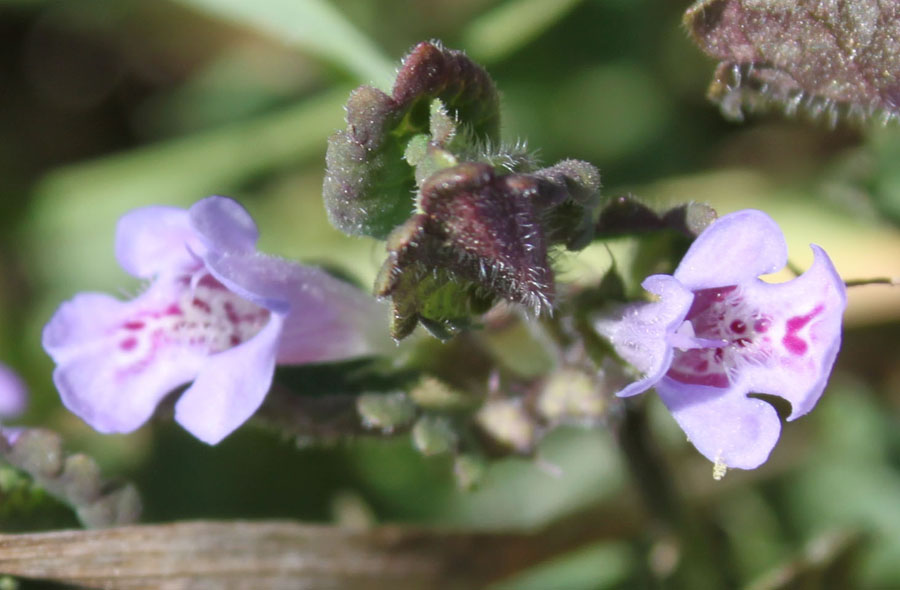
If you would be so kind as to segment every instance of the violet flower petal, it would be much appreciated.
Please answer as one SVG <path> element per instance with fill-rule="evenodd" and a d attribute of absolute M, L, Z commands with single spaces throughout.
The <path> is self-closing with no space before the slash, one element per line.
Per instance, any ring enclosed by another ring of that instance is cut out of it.
<path fill-rule="evenodd" d="M 791 420 L 808 413 L 822 395 L 840 347 L 842 315 L 846 305 L 846 287 L 822 248 L 812 246 L 816 258 L 810 269 L 800 277 L 782 284 L 765 283 L 757 275 L 772 273 L 786 264 L 786 243 L 777 225 L 764 212 L 748 210 L 729 214 L 716 221 L 696 239 L 672 277 L 660 274 L 646 279 L 644 287 L 660 296 L 658 301 L 631 306 L 621 319 L 597 321 L 597 330 L 609 337 L 618 353 L 644 376 L 617 395 L 630 395 L 654 387 L 695 446 L 709 459 L 727 467 L 753 469 L 766 460 L 780 435 L 780 420 L 773 406 L 762 400 L 748 397 L 749 393 L 777 395 L 792 403 Z"/>
<path fill-rule="evenodd" d="M 7 418 L 12 418 L 18 416 L 24 412 L 27 404 L 27 388 L 21 378 L 12 370 L 4 365 L 0 365 L 0 417 Z"/>
<path fill-rule="evenodd" d="M 253 253 L 260 234 L 255 222 L 243 206 L 230 198 L 218 196 L 211 196 L 198 201 L 188 210 L 191 228 L 197 232 L 204 241 L 210 252 Z"/>
<path fill-rule="evenodd" d="M 130 432 L 149 418 L 162 398 L 181 385 L 194 381 L 176 404 L 176 420 L 200 439 L 214 445 L 254 414 L 270 387 L 276 362 L 301 363 L 341 360 L 382 351 L 390 343 L 385 322 L 372 316 L 387 315 L 386 308 L 367 295 L 319 270 L 255 252 L 258 230 L 244 207 L 225 197 L 210 197 L 185 210 L 162 207 L 141 208 L 124 216 L 118 227 L 117 256 L 131 273 L 155 279 L 146 292 L 128 303 L 100 294 L 81 294 L 61 306 L 44 329 L 44 347 L 58 365 L 53 376 L 65 405 L 100 432 Z"/>
<path fill-rule="evenodd" d="M 393 347 L 387 332 L 388 321 L 378 321 L 380 316 L 387 317 L 388 311 L 386 306 L 353 286 L 329 275 L 319 268 L 302 266 L 276 257 L 257 253 L 244 256 L 228 254 L 207 257 L 207 267 L 214 276 L 231 290 L 248 300 L 286 316 L 278 354 L 278 363 L 297 364 L 341 360 L 383 352 Z"/>
<path fill-rule="evenodd" d="M 710 288 L 736 285 L 783 268 L 787 262 L 787 246 L 780 228 L 769 216 L 759 210 L 747 209 L 726 215 L 715 221 L 695 239 L 673 275 L 683 286 L 692 291 Z"/>
<path fill-rule="evenodd" d="M 122 326 L 146 310 L 164 309 L 174 298 L 172 286 L 158 281 L 145 293 L 131 302 L 123 302 L 106 295 L 94 293 L 79 294 L 61 306 L 44 329 L 43 338 L 44 347 L 57 363 L 53 378 L 64 405 L 98 431 L 107 433 L 132 431 L 149 419 L 161 399 L 174 389 L 192 379 L 206 358 L 204 351 L 191 347 L 159 346 L 151 351 L 140 345 L 134 351 L 126 341 L 128 337 L 120 332 Z"/>
<path fill-rule="evenodd" d="M 684 321 L 694 296 L 670 275 L 652 275 L 642 282 L 643 288 L 659 297 L 658 301 L 633 305 L 626 308 L 621 319 L 615 320 L 601 319 L 595 323 L 595 329 L 609 339 L 620 356 L 635 368 L 643 376 L 638 380 L 617 393 L 621 398 L 641 393 L 652 387 L 668 370 L 673 358 L 673 349 L 668 335 L 675 333 Z"/>
<path fill-rule="evenodd" d="M 152 278 L 163 273 L 175 274 L 189 271 L 199 265 L 196 255 L 203 252 L 205 248 L 190 224 L 189 216 L 184 209 L 160 206 L 152 206 L 132 210 L 121 217 L 116 227 L 115 250 L 117 261 L 128 273 L 140 278 Z"/>
<path fill-rule="evenodd" d="M 749 363 L 740 368 L 740 379 L 746 390 L 780 396 L 792 404 L 792 412 L 788 419 L 793 420 L 809 412 L 815 405 L 825 388 L 841 343 L 841 317 L 846 304 L 846 287 L 825 252 L 813 244 L 814 262 L 804 274 L 786 283 L 772 284 L 756 281 L 744 287 L 744 294 L 748 302 L 754 302 L 772 315 L 773 323 L 770 332 L 772 353 L 766 364 Z"/>
<path fill-rule="evenodd" d="M 661 398 L 692 444 L 710 461 L 724 464 L 729 468 L 754 469 L 766 461 L 780 436 L 781 425 L 776 411 L 771 405 L 759 399 L 747 398 L 745 389 L 738 386 L 723 388 L 681 383 L 667 377 L 660 380 L 655 386 Z"/>
<path fill-rule="evenodd" d="M 219 353 L 211 355 L 205 360 L 194 382 L 181 396 L 175 406 L 175 420 L 198 439 L 212 445 L 216 444 L 249 419 L 262 403 L 272 383 L 283 319 L 280 315 L 272 314 L 266 327 L 254 337 L 239 345 Z"/>
<path fill-rule="evenodd" d="M 48 323 L 44 327 L 42 335 L 42 345 L 45 350 L 57 364 L 65 363 L 71 358 L 97 346 L 97 341 L 104 339 L 109 327 L 124 319 L 127 314 L 127 304 L 106 294 L 87 292 L 77 294 L 74 298 L 62 304 Z"/>

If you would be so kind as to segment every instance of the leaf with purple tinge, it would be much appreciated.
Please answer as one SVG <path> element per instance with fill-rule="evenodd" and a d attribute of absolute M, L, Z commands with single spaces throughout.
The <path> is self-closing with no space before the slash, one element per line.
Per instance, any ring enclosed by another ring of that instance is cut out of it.
<path fill-rule="evenodd" d="M 418 321 L 435 322 L 450 335 L 454 324 L 458 324 L 474 312 L 486 311 L 484 303 L 499 297 L 522 304 L 538 311 L 549 304 L 553 290 L 552 273 L 547 258 L 547 247 L 532 198 L 534 179 L 523 175 L 498 176 L 488 164 L 466 163 L 435 173 L 422 187 L 420 205 L 424 212 L 413 217 L 393 234 L 387 244 L 389 253 L 376 288 L 379 295 L 392 297 L 394 307 L 393 337 L 400 339 L 409 333 Z"/>
<path fill-rule="evenodd" d="M 692 238 L 698 235 L 716 219 L 717 215 L 715 210 L 707 204 L 694 202 L 678 205 L 660 214 L 629 193 L 606 201 L 595 224 L 595 238 L 608 238 L 626 235 L 636 235 L 667 230 L 673 230 Z"/>
<path fill-rule="evenodd" d="M 900 3 L 895 1 L 859 0 L 840 2 L 822 2 L 818 0 L 701 0 L 689 8 L 685 15 L 685 24 L 694 40 L 707 54 L 720 60 L 708 95 L 720 105 L 723 116 L 741 121 L 744 113 L 781 107 L 787 116 L 802 112 L 815 118 L 823 117 L 833 127 L 840 118 L 857 122 L 873 119 L 886 123 L 900 116 Z"/>

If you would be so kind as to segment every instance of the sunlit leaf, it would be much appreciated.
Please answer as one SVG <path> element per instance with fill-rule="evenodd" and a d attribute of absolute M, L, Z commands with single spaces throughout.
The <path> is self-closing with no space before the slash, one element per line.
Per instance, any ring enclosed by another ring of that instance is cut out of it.
<path fill-rule="evenodd" d="M 32 255 L 37 262 L 37 272 L 44 278 L 52 277 L 54 283 L 97 288 L 114 286 L 122 279 L 118 276 L 112 281 L 108 269 L 113 268 L 111 244 L 112 232 L 118 217 L 132 208 L 154 204 L 187 206 L 205 195 L 227 193 L 249 179 L 282 166 L 297 164 L 322 153 L 325 139 L 341 121 L 341 107 L 348 91 L 344 88 L 308 100 L 278 112 L 120 154 L 56 169 L 36 187 L 33 232 L 35 243 Z M 90 265 L 82 264 L 87 260 L 96 261 Z"/>
<path fill-rule="evenodd" d="M 184 3 L 237 22 L 258 28 L 289 44 L 294 45 L 341 66 L 356 75 L 359 80 L 382 86 L 390 82 L 394 71 L 394 65 L 375 44 L 362 33 L 330 3 L 324 0 L 259 0 L 252 2 L 237 0 L 180 0 Z"/>
<path fill-rule="evenodd" d="M 579 4 L 582 0 L 557 0 L 550 2 L 543 0 L 512 0 L 503 3 L 472 22 L 463 32 L 463 46 L 477 59 L 486 63 L 499 61 L 526 45 L 565 16 Z"/>

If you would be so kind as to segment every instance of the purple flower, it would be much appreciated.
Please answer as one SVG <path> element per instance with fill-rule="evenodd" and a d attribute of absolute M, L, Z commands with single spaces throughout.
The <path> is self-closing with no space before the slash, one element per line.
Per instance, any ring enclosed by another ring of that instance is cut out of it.
<path fill-rule="evenodd" d="M 15 418 L 24 412 L 27 404 L 27 389 L 24 383 L 16 373 L 4 365 L 0 364 L 0 418 Z M 22 430 L 21 428 L 0 426 L 0 435 L 6 438 L 9 443 L 13 444 Z"/>
<path fill-rule="evenodd" d="M 719 466 L 752 469 L 766 461 L 780 434 L 780 422 L 774 407 L 762 400 L 746 396 L 750 393 L 778 395 L 791 403 L 790 421 L 810 412 L 824 390 L 840 345 L 842 316 L 846 303 L 845 286 L 825 252 L 813 244 L 814 261 L 808 272 L 786 283 L 770 284 L 757 277 L 783 268 L 787 261 L 787 247 L 780 229 L 771 218 L 757 210 L 743 210 L 719 218 L 696 239 L 673 275 L 651 275 L 641 285 L 656 296 L 653 302 L 631 305 L 618 320 L 598 320 L 596 329 L 610 339 L 619 355 L 643 375 L 617 394 L 628 397 L 654 387 L 696 449 Z"/>
<path fill-rule="evenodd" d="M 102 293 L 80 293 L 60 307 L 43 330 L 43 346 L 57 364 L 53 377 L 64 404 L 99 432 L 132 432 L 151 416 L 160 400 L 175 388 L 193 381 L 175 405 L 175 419 L 197 438 L 214 445 L 249 418 L 261 404 L 271 384 L 276 363 L 297 364 L 340 360 L 375 353 L 387 346 L 385 310 L 373 298 L 319 270 L 256 252 L 258 231 L 250 215 L 235 200 L 213 196 L 200 201 L 188 210 L 157 206 L 134 210 L 119 219 L 116 238 L 116 255 L 121 265 L 132 275 L 152 281 L 147 290 L 131 301 L 122 301 Z"/>
<path fill-rule="evenodd" d="M 23 413 L 27 404 L 27 389 L 24 383 L 18 375 L 12 370 L 4 365 L 0 364 L 0 417 L 6 418 L 15 417 Z"/>

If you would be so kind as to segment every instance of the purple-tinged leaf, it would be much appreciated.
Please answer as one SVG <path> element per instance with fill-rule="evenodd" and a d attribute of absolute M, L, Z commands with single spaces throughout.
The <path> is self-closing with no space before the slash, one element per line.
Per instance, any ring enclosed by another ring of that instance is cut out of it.
<path fill-rule="evenodd" d="M 490 164 L 469 162 L 437 171 L 424 181 L 417 200 L 420 212 L 394 231 L 386 243 L 389 254 L 376 285 L 376 294 L 393 298 L 393 336 L 398 339 L 405 337 L 420 321 L 438 337 L 450 337 L 457 328 L 465 325 L 473 314 L 482 313 L 498 298 L 523 305 L 538 313 L 549 309 L 554 295 L 554 280 L 548 257 L 548 248 L 560 243 L 571 249 L 583 247 L 592 238 L 595 213 L 599 199 L 599 172 L 586 162 L 568 160 L 531 174 L 499 174 Z"/>
<path fill-rule="evenodd" d="M 436 173 L 426 181 L 421 190 L 420 207 L 423 211 L 393 233 L 387 244 L 389 253 L 376 288 L 378 295 L 392 297 L 394 306 L 394 338 L 403 338 L 421 321 L 442 324 L 451 336 L 453 324 L 463 323 L 471 314 L 485 311 L 496 297 L 523 304 L 538 312 L 549 305 L 553 295 L 553 276 L 547 257 L 547 245 L 539 220 L 534 195 L 538 194 L 539 179 L 524 175 L 497 176 L 488 164 L 465 163 Z"/>
<path fill-rule="evenodd" d="M 708 93 L 728 118 L 741 120 L 744 112 L 781 107 L 788 116 L 800 111 L 815 117 L 824 117 L 832 126 L 840 119 L 863 120 L 875 117 L 886 123 L 900 115 L 900 4 L 894 1 L 858 0 L 840 2 L 765 0 L 703 0 L 694 4 L 685 14 L 685 23 L 696 42 L 707 54 L 721 60 Z"/>
<path fill-rule="evenodd" d="M 579 250 L 588 245 L 593 237 L 597 210 L 601 200 L 600 189 L 600 174 L 596 167 L 584 161 L 570 159 L 561 161 L 554 165 L 531 173 L 538 181 L 538 206 L 542 213 L 542 228 L 549 244 L 564 244 L 568 250 Z"/>
<path fill-rule="evenodd" d="M 524 175 L 497 176 L 487 164 L 466 163 L 435 174 L 422 187 L 420 205 L 427 217 L 427 233 L 444 240 L 456 255 L 459 264 L 449 267 L 459 274 L 510 300 L 524 304 L 538 311 L 552 299 L 552 275 L 547 258 L 547 245 L 533 198 L 540 190 L 538 179 Z"/>

